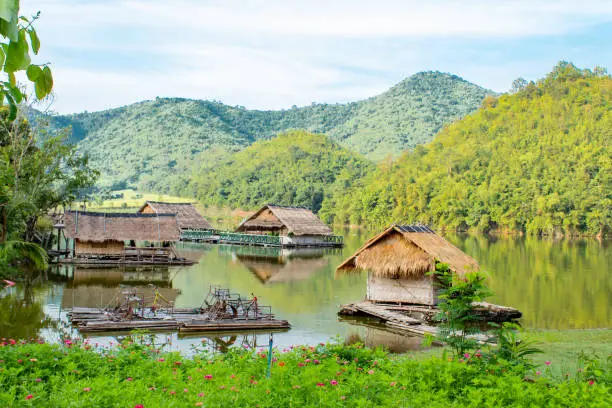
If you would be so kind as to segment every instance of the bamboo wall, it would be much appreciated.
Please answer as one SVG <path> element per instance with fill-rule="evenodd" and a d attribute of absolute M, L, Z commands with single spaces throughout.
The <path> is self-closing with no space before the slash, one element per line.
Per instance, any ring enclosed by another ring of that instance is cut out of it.
<path fill-rule="evenodd" d="M 367 299 L 372 301 L 428 305 L 432 306 L 437 304 L 438 300 L 437 295 L 437 289 L 434 285 L 433 279 L 427 275 L 421 278 L 407 279 L 394 279 L 377 277 L 369 272 L 367 287 Z"/>
<path fill-rule="evenodd" d="M 75 255 L 93 254 L 96 255 L 122 255 L 124 248 L 124 241 L 108 241 L 100 242 L 82 241 L 77 239 L 75 243 Z"/>

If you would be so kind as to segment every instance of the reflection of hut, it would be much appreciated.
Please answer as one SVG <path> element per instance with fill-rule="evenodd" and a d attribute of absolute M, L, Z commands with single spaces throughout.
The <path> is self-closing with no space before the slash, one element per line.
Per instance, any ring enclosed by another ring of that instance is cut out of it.
<path fill-rule="evenodd" d="M 67 287 L 63 289 L 62 302 L 62 308 L 86 307 L 87 308 L 112 307 L 117 306 L 123 298 L 122 292 L 127 289 L 119 287 L 110 288 L 98 285 L 80 285 L 75 287 Z M 153 301 L 155 295 L 152 288 L 147 286 L 136 287 L 131 287 L 140 298 L 144 300 L 146 305 L 150 305 Z M 175 303 L 176 299 L 180 293 L 179 289 L 161 287 L 157 289 L 161 295 L 169 301 Z"/>
<path fill-rule="evenodd" d="M 304 280 L 309 278 L 316 272 L 329 264 L 329 260 L 324 258 L 297 258 L 293 257 L 289 258 L 281 256 L 277 257 L 270 257 L 236 254 L 237 259 L 246 267 L 263 283 L 274 283 Z"/>
<path fill-rule="evenodd" d="M 144 214 L 106 213 L 67 211 L 64 216 L 64 233 L 66 237 L 74 240 L 74 256 L 84 258 L 117 258 L 134 257 L 138 259 L 142 257 L 173 259 L 175 255 L 168 243 L 174 242 L 179 239 L 179 231 L 175 214 Z M 125 248 L 125 241 L 131 241 L 132 243 L 145 241 L 149 244 L 148 248 Z"/>
<path fill-rule="evenodd" d="M 368 271 L 367 300 L 378 302 L 393 302 L 417 304 L 434 305 L 438 303 L 437 290 L 433 276 L 426 273 L 435 269 L 435 261 L 443 262 L 448 264 L 453 272 L 462 275 L 468 271 L 479 269 L 476 261 L 425 226 L 405 226 L 393 225 L 378 235 L 366 242 L 359 250 L 338 267 L 338 271 Z"/>
<path fill-rule="evenodd" d="M 259 210 L 240 224 L 235 232 L 251 234 L 266 235 L 274 235 L 284 237 L 287 245 L 318 245 L 341 244 L 341 240 L 336 240 L 330 227 L 325 224 L 313 213 L 308 209 L 296 207 L 288 207 L 272 205 L 266 205 Z"/>
<path fill-rule="evenodd" d="M 213 229 L 212 225 L 201 215 L 198 212 L 192 203 L 172 203 L 151 201 L 147 201 L 139 210 L 138 213 L 153 214 L 175 214 L 177 219 L 178 227 L 182 230 L 209 230 Z"/>

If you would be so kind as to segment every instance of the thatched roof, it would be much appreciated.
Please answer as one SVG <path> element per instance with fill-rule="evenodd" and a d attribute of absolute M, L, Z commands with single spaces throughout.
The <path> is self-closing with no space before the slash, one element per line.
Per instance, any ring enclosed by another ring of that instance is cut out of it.
<path fill-rule="evenodd" d="M 107 213 L 72 211 L 66 211 L 64 218 L 65 227 L 64 232 L 66 237 L 78 239 L 82 241 L 103 242 L 108 240 L 121 241 L 129 240 L 158 242 L 165 241 L 179 241 L 180 233 L 175 214 L 153 214 Z"/>
<path fill-rule="evenodd" d="M 176 216 L 179 228 L 184 229 L 213 229 L 212 225 L 198 212 L 192 203 L 174 203 L 151 201 L 147 201 L 139 210 L 140 213 L 147 207 L 151 208 L 155 214 L 175 214 Z"/>
<path fill-rule="evenodd" d="M 277 230 L 286 228 L 288 233 L 292 233 L 297 236 L 306 235 L 333 235 L 333 231 L 325 224 L 311 211 L 305 208 L 297 207 L 289 207 L 273 205 L 266 205 L 254 214 L 242 222 L 238 227 L 236 232 L 244 232 L 250 230 Z"/>
<path fill-rule="evenodd" d="M 369 240 L 354 254 L 340 265 L 336 270 L 349 272 L 353 271 L 366 270 L 380 277 L 397 278 L 417 277 L 434 270 L 436 261 L 447 263 L 452 271 L 462 276 L 467 272 L 478 269 L 477 262 L 427 227 L 419 225 L 393 225 L 381 233 Z"/>

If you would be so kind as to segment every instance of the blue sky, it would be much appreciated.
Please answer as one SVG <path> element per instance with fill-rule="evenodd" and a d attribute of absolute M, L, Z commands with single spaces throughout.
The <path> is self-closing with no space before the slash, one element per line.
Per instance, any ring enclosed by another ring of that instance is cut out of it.
<path fill-rule="evenodd" d="M 560 60 L 570 61 L 582 68 L 605 67 L 612 71 L 612 0 L 540 0 L 418 0 L 307 0 L 236 0 L 21 0 L 21 13 L 27 16 L 40 9 L 41 17 L 36 26 L 42 42 L 41 52 L 35 62 L 51 62 L 55 80 L 54 94 L 51 109 L 61 113 L 102 110 L 156 97 L 179 97 L 220 100 L 225 103 L 259 109 L 279 109 L 319 102 L 348 102 L 374 96 L 414 73 L 427 70 L 450 72 L 485 87 L 501 92 L 508 90 L 513 79 L 520 77 L 535 80 L 545 75 Z"/>

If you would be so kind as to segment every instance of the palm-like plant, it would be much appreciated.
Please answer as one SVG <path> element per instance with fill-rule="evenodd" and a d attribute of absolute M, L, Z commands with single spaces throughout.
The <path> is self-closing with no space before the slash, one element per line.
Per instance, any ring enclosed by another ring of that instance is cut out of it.
<path fill-rule="evenodd" d="M 35 243 L 17 240 L 8 240 L 0 244 L 0 262 L 8 264 L 18 260 L 28 260 L 37 270 L 45 270 L 48 266 L 48 256 L 46 251 L 39 245 Z"/>

